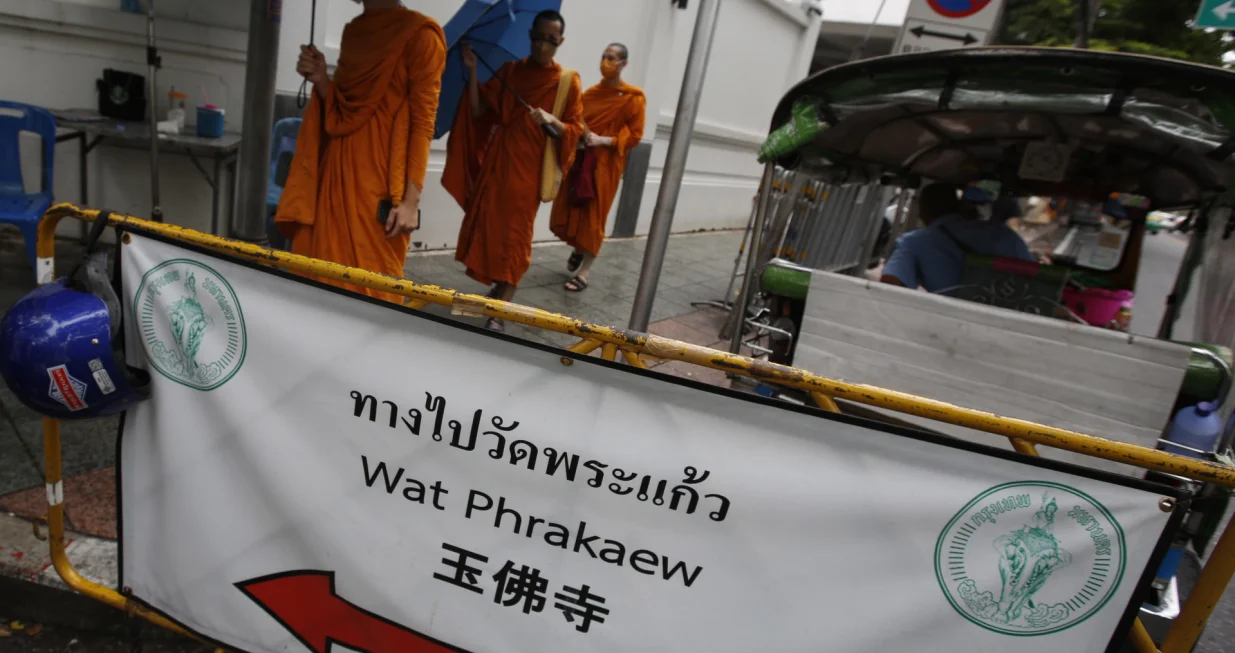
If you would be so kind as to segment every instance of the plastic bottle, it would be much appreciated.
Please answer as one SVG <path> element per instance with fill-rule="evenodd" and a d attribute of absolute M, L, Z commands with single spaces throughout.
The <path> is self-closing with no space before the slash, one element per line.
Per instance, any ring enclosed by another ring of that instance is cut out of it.
<path fill-rule="evenodd" d="M 176 122 L 178 132 L 183 132 L 185 125 L 186 118 L 185 101 L 187 98 L 187 94 L 176 92 L 173 87 L 169 95 L 169 107 L 167 120 Z"/>
<path fill-rule="evenodd" d="M 1112 328 L 1119 331 L 1128 332 L 1129 330 L 1132 317 L 1131 308 L 1124 304 L 1119 310 L 1114 318 Z"/>
<path fill-rule="evenodd" d="M 1182 446 L 1177 448 L 1166 444 L 1165 450 L 1179 455 L 1196 458 L 1204 458 L 1203 455 L 1192 450 L 1211 452 L 1215 449 L 1223 431 L 1223 421 L 1215 411 L 1217 407 L 1213 402 L 1201 402 L 1195 406 L 1185 407 L 1176 414 L 1169 427 L 1165 439 L 1169 442 Z"/>

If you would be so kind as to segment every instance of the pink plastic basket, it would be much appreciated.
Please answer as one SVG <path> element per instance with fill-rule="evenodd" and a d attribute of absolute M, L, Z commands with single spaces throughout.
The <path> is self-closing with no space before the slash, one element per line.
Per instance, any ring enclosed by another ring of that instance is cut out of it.
<path fill-rule="evenodd" d="M 1134 294 L 1131 290 L 1108 290 L 1096 288 L 1088 288 L 1084 290 L 1076 290 L 1069 287 L 1064 289 L 1062 297 L 1063 302 L 1071 311 L 1091 325 L 1102 327 L 1109 326 L 1123 307 L 1131 308 L 1133 302 Z"/>

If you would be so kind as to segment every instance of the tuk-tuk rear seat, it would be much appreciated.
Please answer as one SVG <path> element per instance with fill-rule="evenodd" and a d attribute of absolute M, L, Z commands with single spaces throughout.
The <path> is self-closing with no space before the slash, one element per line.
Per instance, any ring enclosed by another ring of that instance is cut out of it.
<path fill-rule="evenodd" d="M 979 304 L 837 274 L 813 270 L 794 364 L 820 375 L 889 388 L 1005 416 L 1023 419 L 1153 448 L 1168 422 L 1190 362 L 1189 346 Z M 924 426 L 966 439 L 989 443 L 992 439 L 963 428 L 922 420 Z M 1051 456 L 1094 465 L 1095 459 L 1055 451 Z M 1109 463 L 1108 469 L 1129 471 L 1116 463 Z"/>

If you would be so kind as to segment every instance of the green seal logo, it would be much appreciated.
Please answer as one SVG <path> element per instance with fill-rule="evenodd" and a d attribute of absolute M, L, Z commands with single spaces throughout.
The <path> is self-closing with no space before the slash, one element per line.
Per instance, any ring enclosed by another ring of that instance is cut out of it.
<path fill-rule="evenodd" d="M 1125 534 L 1110 512 L 1093 498 L 1076 489 L 1050 482 L 1020 482 L 1000 485 L 983 492 L 961 509 L 941 532 L 936 544 L 935 569 L 940 586 L 952 606 L 969 621 L 994 632 L 1017 636 L 1045 635 L 1072 627 L 1101 610 L 1117 589 L 1125 569 Z"/>
<path fill-rule="evenodd" d="M 247 343 L 242 310 L 235 293 L 226 280 L 212 268 L 193 260 L 173 259 L 154 267 L 143 276 L 134 300 L 134 312 L 149 361 L 157 371 L 166 377 L 191 388 L 206 391 L 221 387 L 239 370 L 245 358 Z"/>

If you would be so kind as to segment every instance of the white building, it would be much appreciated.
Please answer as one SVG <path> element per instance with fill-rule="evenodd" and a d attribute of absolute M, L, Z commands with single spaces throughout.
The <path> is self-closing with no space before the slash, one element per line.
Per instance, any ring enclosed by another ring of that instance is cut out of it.
<path fill-rule="evenodd" d="M 772 110 L 787 88 L 808 74 L 820 23 L 795 0 L 723 0 L 674 225 L 674 232 L 744 226 L 761 169 L 754 154 L 767 132 Z M 58 109 L 98 106 L 95 81 L 107 67 L 145 75 L 145 17 L 119 11 L 120 0 L 0 0 L 0 98 Z M 649 99 L 645 141 L 653 148 L 635 231 L 646 233 L 653 209 L 699 1 L 688 1 L 684 10 L 665 0 L 563 0 L 568 30 L 558 61 L 581 72 L 585 87 L 599 81 L 598 61 L 605 45 L 615 41 L 628 45 L 631 55 L 627 81 L 644 88 Z M 190 93 L 190 109 L 206 97 L 226 110 L 228 131 L 245 131 L 241 123 L 249 0 L 157 0 L 157 37 L 164 64 L 158 76 L 158 112 L 165 113 L 169 87 Z M 142 216 L 151 209 L 147 151 L 103 146 L 90 155 L 90 205 Z M 165 153 L 160 159 L 162 203 L 166 221 L 208 231 L 211 190 L 187 157 Z M 422 206 L 424 224 L 414 238 L 433 248 L 453 247 L 463 213 L 439 185 L 446 139 L 434 143 Z M 277 91 L 294 96 L 301 83 L 294 70 L 299 45 L 309 40 L 310 0 L 283 0 Z M 319 0 L 315 39 L 333 63 L 344 24 L 361 9 L 353 0 Z M 57 201 L 80 201 L 77 147 L 66 144 L 57 149 L 55 192 Z M 406 5 L 445 23 L 463 0 L 405 0 Z M 550 239 L 547 204 L 537 222 L 537 239 Z"/>

